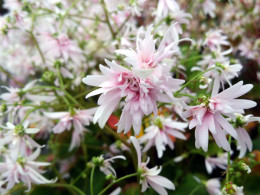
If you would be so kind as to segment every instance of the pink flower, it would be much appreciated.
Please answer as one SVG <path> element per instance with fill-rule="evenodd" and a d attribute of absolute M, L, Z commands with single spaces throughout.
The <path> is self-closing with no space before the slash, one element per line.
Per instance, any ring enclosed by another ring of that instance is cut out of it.
<path fill-rule="evenodd" d="M 166 148 L 165 146 L 168 145 L 172 150 L 174 147 L 174 143 L 172 139 L 171 140 L 171 136 L 185 140 L 187 138 L 180 131 L 184 132 L 185 130 L 184 129 L 189 125 L 186 123 L 174 121 L 171 117 L 166 118 L 159 116 L 154 120 L 152 125 L 145 129 L 145 135 L 144 135 L 138 140 L 142 143 L 148 142 L 147 143 L 144 149 L 144 152 L 148 151 L 151 147 L 155 145 L 156 147 L 158 157 L 161 158 Z"/>
<path fill-rule="evenodd" d="M 56 182 L 56 179 L 52 180 L 47 179 L 40 174 L 44 172 L 38 167 L 47 166 L 51 165 L 49 164 L 51 163 L 42 162 L 38 162 L 34 161 L 39 155 L 40 153 L 40 149 L 37 149 L 34 153 L 27 157 L 11 158 L 9 156 L 5 156 L 5 162 L 0 162 L 0 169 L 1 175 L 0 177 L 3 182 L 2 185 L 7 184 L 5 190 L 8 190 L 12 188 L 15 184 L 20 184 L 18 183 L 23 182 L 28 188 L 27 192 L 31 189 L 31 185 L 32 183 L 37 184 L 43 184 L 52 183 Z"/>
<path fill-rule="evenodd" d="M 86 130 L 84 126 L 88 126 L 93 119 L 92 115 L 96 110 L 96 108 L 92 108 L 90 109 L 67 112 L 45 112 L 44 115 L 52 119 L 60 119 L 59 123 L 53 128 L 53 132 L 57 134 L 59 134 L 66 130 L 71 130 L 73 124 L 74 129 L 70 146 L 69 151 L 80 145 L 82 137 L 83 137 L 84 133 Z"/>
<path fill-rule="evenodd" d="M 106 60 L 105 61 L 109 68 L 108 68 L 100 64 L 100 69 L 103 75 L 96 75 L 88 76 L 82 80 L 85 84 L 95 86 L 102 87 L 87 95 L 87 98 L 98 94 L 102 94 L 98 101 L 99 107 L 94 117 L 94 123 L 98 122 L 102 129 L 109 117 L 116 108 L 121 98 L 125 97 L 125 104 L 118 125 L 118 132 L 124 131 L 125 134 L 129 131 L 132 125 L 136 134 L 139 134 L 141 127 L 142 119 L 144 115 L 149 115 L 153 112 L 155 116 L 157 113 L 157 107 L 156 102 L 169 102 L 174 99 L 173 94 L 184 81 L 177 79 L 173 79 L 170 73 L 170 68 L 160 63 L 163 59 L 171 55 L 176 51 L 176 47 L 179 42 L 177 33 L 174 30 L 173 26 L 167 31 L 157 51 L 155 51 L 155 42 L 151 33 L 152 27 L 150 26 L 146 32 L 144 40 L 140 40 L 139 35 L 137 38 L 137 52 L 130 50 L 118 50 L 117 52 L 127 56 L 125 59 L 130 65 L 131 70 L 124 67 L 120 66 L 115 62 Z"/>
<path fill-rule="evenodd" d="M 228 39 L 227 36 L 226 36 L 222 34 L 222 30 L 211 30 L 206 33 L 206 37 L 204 41 L 204 44 L 207 45 L 212 52 L 219 50 L 221 50 L 220 47 L 223 46 L 229 46 L 230 44 L 227 39 Z"/>
<path fill-rule="evenodd" d="M 161 61 L 166 58 L 168 58 L 175 54 L 179 52 L 179 50 L 177 47 L 178 43 L 183 40 L 191 40 L 189 39 L 181 39 L 180 41 L 176 30 L 175 27 L 178 24 L 173 24 L 168 30 L 165 34 L 157 50 L 155 46 L 156 40 L 153 39 L 152 30 L 152 26 L 151 24 L 145 33 L 145 38 L 141 41 L 140 35 L 142 31 L 142 28 L 140 28 L 137 36 L 136 45 L 136 51 L 135 51 L 131 49 L 128 50 L 122 49 L 116 51 L 117 53 L 125 55 L 126 57 L 124 60 L 128 63 L 134 68 L 132 69 L 152 69 L 158 66 Z"/>
<path fill-rule="evenodd" d="M 201 105 L 187 107 L 183 117 L 193 117 L 189 124 L 189 128 L 191 129 L 196 126 L 195 132 L 195 136 L 196 142 L 195 141 L 196 148 L 202 147 L 203 151 L 208 151 L 208 132 L 211 132 L 218 146 L 219 146 L 229 152 L 230 148 L 225 135 L 228 133 L 236 139 L 238 138 L 237 133 L 233 127 L 222 115 L 229 116 L 234 116 L 233 112 L 234 113 L 243 113 L 245 109 L 251 108 L 257 105 L 254 101 L 241 99 L 235 99 L 245 94 L 252 89 L 253 85 L 249 84 L 245 85 L 244 86 L 242 81 L 217 94 L 220 86 L 216 85 L 215 84 L 212 93 L 211 98 L 205 97 L 201 99 Z"/>
<path fill-rule="evenodd" d="M 79 65 L 84 58 L 82 54 L 82 52 L 75 41 L 71 40 L 64 34 L 57 35 L 57 36 L 46 33 L 47 34 L 42 34 L 39 40 L 41 49 L 47 58 L 51 60 L 55 60 L 58 58 L 63 58 L 66 63 L 70 58 L 74 63 Z"/>
<path fill-rule="evenodd" d="M 125 134 L 129 131 L 132 125 L 136 134 L 139 134 L 143 116 L 151 114 L 152 112 L 157 116 L 157 107 L 156 102 L 168 102 L 175 97 L 173 97 L 173 92 L 178 89 L 180 84 L 184 82 L 184 80 L 174 79 L 170 76 L 168 70 L 164 74 L 165 70 L 163 67 L 159 67 L 155 73 L 155 75 L 141 76 L 139 71 L 136 76 L 135 72 L 118 65 L 114 62 L 110 62 L 105 60 L 109 68 L 102 65 L 99 66 L 104 75 L 94 75 L 88 76 L 82 80 L 85 84 L 95 86 L 102 87 L 89 93 L 86 98 L 99 94 L 102 94 L 97 102 L 100 106 L 95 114 L 93 122 L 95 123 L 98 121 L 100 127 L 103 128 L 109 117 L 116 108 L 121 98 L 125 97 L 125 103 L 118 125 L 118 132 L 124 131 Z"/>
<path fill-rule="evenodd" d="M 140 182 L 142 185 L 142 192 L 146 191 L 148 187 L 152 187 L 158 194 L 162 195 L 166 195 L 168 194 L 166 190 L 163 188 L 171 189 L 169 190 L 174 190 L 175 188 L 174 184 L 171 181 L 164 177 L 158 175 L 161 171 L 161 166 L 158 170 L 157 166 L 150 169 L 147 166 L 149 160 L 148 158 L 147 162 L 142 162 L 141 159 L 141 149 L 139 144 L 136 138 L 132 136 L 130 138 L 134 146 L 137 153 L 138 163 L 138 171 L 141 173 L 140 178 Z"/>

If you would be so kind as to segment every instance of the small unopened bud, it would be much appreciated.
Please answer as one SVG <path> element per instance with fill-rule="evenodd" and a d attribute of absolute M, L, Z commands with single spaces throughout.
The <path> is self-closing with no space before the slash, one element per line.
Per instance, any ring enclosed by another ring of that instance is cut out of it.
<path fill-rule="evenodd" d="M 1 111 L 2 113 L 7 111 L 7 105 L 6 104 L 2 104 L 1 107 Z"/>
<path fill-rule="evenodd" d="M 53 83 L 56 78 L 55 79 L 55 75 L 54 72 L 51 71 L 47 71 L 43 73 L 42 78 L 43 81 L 49 83 Z"/>
<path fill-rule="evenodd" d="M 55 61 L 54 65 L 55 67 L 59 67 L 63 64 L 59 61 Z"/>
<path fill-rule="evenodd" d="M 229 172 L 230 174 L 234 173 L 234 168 L 232 167 L 229 168 Z"/>
<path fill-rule="evenodd" d="M 95 165 L 99 164 L 99 158 L 98 157 L 94 157 L 93 156 L 92 161 Z"/>
<path fill-rule="evenodd" d="M 92 168 L 93 164 L 92 162 L 88 162 L 86 165 L 88 168 Z"/>
<path fill-rule="evenodd" d="M 106 175 L 105 179 L 108 180 L 115 180 L 116 178 L 114 175 L 110 174 L 108 175 Z"/>
<path fill-rule="evenodd" d="M 23 136 L 25 134 L 25 130 L 23 126 L 21 125 L 16 125 L 15 128 L 15 133 L 20 136 Z"/>

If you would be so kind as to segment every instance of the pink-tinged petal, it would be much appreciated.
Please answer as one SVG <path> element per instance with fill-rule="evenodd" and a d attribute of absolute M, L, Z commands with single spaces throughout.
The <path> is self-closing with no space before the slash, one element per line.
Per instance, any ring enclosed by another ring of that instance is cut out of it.
<path fill-rule="evenodd" d="M 140 67 L 139 66 L 138 54 L 133 50 L 132 49 L 126 50 L 125 50 L 121 49 L 123 50 L 116 50 L 116 53 L 121 54 L 127 56 L 124 60 L 125 61 L 131 65 L 136 68 Z"/>
<path fill-rule="evenodd" d="M 81 140 L 81 135 L 80 137 L 81 133 L 80 135 L 77 131 L 74 130 L 73 135 L 72 133 L 72 138 L 71 143 L 69 149 L 69 151 L 71 151 L 76 147 L 80 146 Z"/>
<path fill-rule="evenodd" d="M 157 175 L 158 176 L 149 177 L 149 181 L 151 181 L 157 184 L 158 184 L 163 187 L 171 190 L 174 190 L 175 188 L 174 184 L 168 179 L 164 177 Z"/>
<path fill-rule="evenodd" d="M 237 109 L 247 109 L 255 107 L 257 104 L 256 102 L 250 100 L 238 99 L 234 99 L 236 100 L 232 100 L 232 104 L 235 104 L 231 107 L 233 107 Z"/>
<path fill-rule="evenodd" d="M 124 67 L 119 65 L 114 61 L 111 62 L 105 59 L 106 64 L 113 70 L 117 72 L 129 72 L 129 70 L 128 69 Z"/>
<path fill-rule="evenodd" d="M 148 183 L 158 194 L 163 195 L 168 195 L 167 191 L 160 185 L 156 183 L 155 183 L 149 179 L 153 176 L 149 177 L 147 177 L 147 181 Z"/>
<path fill-rule="evenodd" d="M 205 152 L 207 152 L 208 148 L 208 138 L 209 136 L 208 127 L 206 123 L 203 123 L 203 124 L 199 126 L 198 131 L 198 140 L 200 144 L 200 145 Z"/>
<path fill-rule="evenodd" d="M 224 150 L 229 151 L 231 150 L 229 143 L 227 140 L 227 139 L 224 132 L 221 128 L 218 123 L 215 123 L 216 128 L 216 132 L 217 133 L 213 134 L 213 136 L 218 146 L 223 148 Z"/>
<path fill-rule="evenodd" d="M 135 134 L 135 135 L 139 135 L 140 133 L 142 122 L 143 113 L 140 111 L 136 112 L 133 116 L 132 114 L 133 122 L 133 126 Z"/>
<path fill-rule="evenodd" d="M 200 147 L 199 137 L 199 127 L 201 126 L 197 126 L 195 130 L 195 146 L 198 150 L 201 146 Z"/>
<path fill-rule="evenodd" d="M 155 138 L 155 144 L 157 152 L 158 158 L 161 158 L 163 154 L 163 151 L 166 149 L 162 140 L 162 138 L 159 132 Z"/>
<path fill-rule="evenodd" d="M 242 85 L 243 85 L 243 81 L 241 81 L 223 91 L 220 93 L 212 97 L 213 98 L 226 99 L 231 97 L 234 98 L 234 94 L 241 89 Z"/>
<path fill-rule="evenodd" d="M 213 170 L 213 168 L 209 162 L 208 163 L 207 159 L 205 159 L 205 163 L 206 169 L 209 175 L 210 174 L 211 174 Z"/>
<path fill-rule="evenodd" d="M 215 113 L 215 115 L 214 116 L 216 120 L 215 121 L 227 132 L 233 137 L 236 139 L 237 139 L 237 134 L 235 130 L 231 124 L 220 114 L 219 113 Z"/>
<path fill-rule="evenodd" d="M 185 134 L 184 136 L 181 132 L 174 130 L 170 130 L 168 131 L 167 132 L 167 133 L 177 138 L 181 139 L 186 140 Z"/>
<path fill-rule="evenodd" d="M 246 153 L 247 147 L 249 151 L 252 151 L 252 146 L 253 148 L 252 142 L 250 137 L 245 129 L 240 127 L 240 128 L 237 129 L 238 138 L 237 142 L 238 140 L 238 146 L 240 147 L 240 151 L 239 158 L 245 157 L 244 156 Z"/>
<path fill-rule="evenodd" d="M 35 134 L 39 132 L 41 130 L 38 128 L 29 128 L 25 129 L 25 132 L 28 134 Z"/>
<path fill-rule="evenodd" d="M 173 121 L 170 122 L 165 124 L 165 126 L 176 129 L 180 130 L 184 132 L 185 130 L 182 129 L 189 127 L 188 126 L 188 124 L 183 122 Z"/>
<path fill-rule="evenodd" d="M 119 155 L 117 156 L 115 156 L 108 159 L 106 160 L 112 161 L 110 160 L 119 159 L 126 160 L 125 156 Z"/>
<path fill-rule="evenodd" d="M 40 154 L 41 151 L 40 148 L 38 148 L 28 157 L 28 161 L 32 161 L 36 159 Z"/>
<path fill-rule="evenodd" d="M 199 124 L 197 119 L 195 118 L 193 119 L 189 122 L 189 129 L 191 129 L 198 125 Z"/>
<path fill-rule="evenodd" d="M 101 75 L 90 75 L 86 76 L 86 77 L 82 79 L 82 82 L 88 85 L 93 86 L 100 86 L 103 82 L 107 81 L 107 78 L 105 76 Z"/>
<path fill-rule="evenodd" d="M 148 186 L 147 182 L 148 181 L 144 180 L 142 182 L 142 187 L 141 192 L 143 192 L 147 190 Z"/>
<path fill-rule="evenodd" d="M 140 78 L 145 79 L 149 77 L 154 71 L 154 68 L 149 68 L 151 69 L 134 69 L 133 71 L 134 75 L 138 76 Z"/>
<path fill-rule="evenodd" d="M 207 118 L 208 126 L 211 133 L 214 134 L 216 133 L 215 122 L 214 123 L 214 118 L 213 114 L 209 113 L 208 112 Z"/>
<path fill-rule="evenodd" d="M 141 163 L 141 150 L 140 145 L 138 141 L 135 137 L 131 136 L 130 139 L 134 146 L 137 153 L 138 163 L 138 167 Z"/>
<path fill-rule="evenodd" d="M 59 119 L 64 117 L 70 114 L 68 113 L 70 112 L 44 112 L 43 114 L 48 117 L 52 119 Z"/>
<path fill-rule="evenodd" d="M 86 99 L 93 96 L 100 94 L 106 91 L 104 88 L 100 88 L 98 89 L 97 89 L 91 92 L 85 97 Z"/>
<path fill-rule="evenodd" d="M 211 97 L 213 97 L 217 95 L 219 91 L 220 85 L 220 77 L 216 77 L 214 81 L 212 92 Z"/>
<path fill-rule="evenodd" d="M 34 80 L 32 81 L 27 84 L 26 85 L 23 89 L 23 90 L 27 90 L 32 88 L 36 83 L 37 81 L 38 83 L 38 80 Z"/>
<path fill-rule="evenodd" d="M 25 120 L 23 124 L 24 129 L 25 128 L 28 128 L 29 125 L 29 121 L 27 120 Z"/>
<path fill-rule="evenodd" d="M 113 101 L 109 104 L 102 106 L 104 107 L 100 106 L 100 107 L 97 111 L 94 117 L 93 121 L 95 121 L 96 116 L 101 116 L 98 119 L 99 123 L 98 121 L 100 127 L 103 128 L 104 128 L 105 125 L 108 119 L 117 106 L 117 105 L 121 98 L 120 96 L 115 96 Z M 102 113 L 99 113 L 100 112 Z"/>

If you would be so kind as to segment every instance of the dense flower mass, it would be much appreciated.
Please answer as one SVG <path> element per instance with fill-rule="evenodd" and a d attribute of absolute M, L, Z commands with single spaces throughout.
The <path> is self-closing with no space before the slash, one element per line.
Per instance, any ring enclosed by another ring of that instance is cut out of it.
<path fill-rule="evenodd" d="M 260 150 L 259 117 L 260 43 L 260 3 L 255 0 L 196 0 L 190 1 L 176 0 L 2 0 L 0 5 L 0 194 L 37 194 L 41 193 L 62 194 L 97 195 L 142 194 L 209 194 L 215 195 L 256 194 L 260 191 L 258 183 L 259 177 L 259 159 Z"/>

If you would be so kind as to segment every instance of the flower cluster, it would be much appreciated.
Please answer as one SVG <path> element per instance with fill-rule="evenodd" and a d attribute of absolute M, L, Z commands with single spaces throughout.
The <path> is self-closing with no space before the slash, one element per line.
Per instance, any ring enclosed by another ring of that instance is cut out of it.
<path fill-rule="evenodd" d="M 259 102 L 260 58 L 259 20 L 260 2 L 251 0 L 224 1 L 210 0 L 159 0 L 155 1 L 131 0 L 5 0 L 2 4 L 0 22 L 0 194 L 9 194 L 20 189 L 37 193 L 40 187 L 56 189 L 54 194 L 118 194 L 128 191 L 133 192 L 168 194 L 167 189 L 183 194 L 207 193 L 212 194 L 229 194 L 256 193 L 250 191 L 247 182 L 240 178 L 245 174 L 254 174 L 257 170 L 259 155 L 257 126 L 260 119 L 256 103 Z"/>

